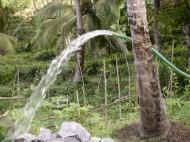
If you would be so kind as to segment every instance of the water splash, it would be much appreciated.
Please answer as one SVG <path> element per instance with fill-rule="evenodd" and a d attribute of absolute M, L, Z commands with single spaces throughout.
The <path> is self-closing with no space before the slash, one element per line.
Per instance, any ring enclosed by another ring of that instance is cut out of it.
<path fill-rule="evenodd" d="M 23 109 L 22 116 L 16 121 L 14 131 L 9 133 L 9 138 L 13 140 L 14 139 L 18 136 L 24 133 L 27 133 L 29 130 L 31 126 L 31 123 L 34 117 L 36 112 L 40 106 L 41 106 L 43 101 L 46 96 L 46 94 L 45 94 L 48 88 L 55 82 L 57 75 L 61 73 L 62 68 L 74 54 L 75 53 L 80 50 L 82 45 L 86 43 L 89 39 L 102 35 L 113 36 L 118 36 L 120 35 L 116 33 L 111 31 L 103 30 L 98 30 L 90 32 L 89 32 L 80 36 L 71 42 L 67 48 L 61 52 L 61 54 L 54 59 L 51 63 L 47 72 L 42 78 L 38 85 L 35 88 L 28 102 Z"/>

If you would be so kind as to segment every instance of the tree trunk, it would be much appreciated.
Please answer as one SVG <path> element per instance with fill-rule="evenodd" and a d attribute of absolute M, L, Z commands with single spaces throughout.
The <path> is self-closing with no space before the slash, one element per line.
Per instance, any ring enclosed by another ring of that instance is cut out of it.
<path fill-rule="evenodd" d="M 137 92 L 139 97 L 140 109 L 140 133 L 141 137 L 152 137 L 159 136 L 163 137 L 167 135 L 169 128 L 170 124 L 168 119 L 166 115 L 165 106 L 161 91 L 157 72 L 157 68 L 153 61 L 153 57 L 152 53 L 150 49 L 152 46 L 150 39 L 147 20 L 146 11 L 145 0 L 128 0 L 128 14 L 131 30 L 133 50 L 135 58 L 135 62 L 137 73 L 136 72 L 137 80 Z"/>
<path fill-rule="evenodd" d="M 154 27 L 153 25 L 154 29 L 154 36 L 155 44 L 157 49 L 160 50 L 160 36 L 158 19 L 160 4 L 160 0 L 154 0 Z"/>
<path fill-rule="evenodd" d="M 188 24 L 184 26 L 184 32 L 186 36 L 186 41 L 188 50 L 187 55 L 188 59 L 187 64 L 189 68 L 190 66 L 190 24 Z"/>
<path fill-rule="evenodd" d="M 83 69 L 84 63 L 84 48 L 81 48 L 81 52 L 80 50 L 77 54 L 77 63 L 76 65 L 75 72 L 73 80 L 75 82 L 79 82 L 81 79 L 81 73 Z M 76 15 L 77 19 L 77 33 L 79 37 L 83 32 L 83 27 L 82 18 L 81 9 L 80 0 L 75 0 Z"/>
<path fill-rule="evenodd" d="M 179 5 L 181 2 L 181 0 L 174 0 L 175 6 Z"/>
<path fill-rule="evenodd" d="M 34 10 L 37 10 L 38 9 L 36 4 L 35 0 L 32 1 L 33 3 Z"/>
<path fill-rule="evenodd" d="M 190 18 L 189 14 L 190 10 L 190 6 L 188 2 L 188 0 L 185 0 L 185 6 L 186 4 L 185 13 L 187 16 L 186 16 L 184 25 L 183 30 L 186 37 L 186 41 L 187 47 L 188 48 L 187 51 L 187 56 L 188 60 L 187 63 L 187 67 L 190 67 L 190 23 L 189 25 L 190 21 Z"/>
<path fill-rule="evenodd" d="M 5 24 L 6 24 L 5 21 L 5 17 L 3 8 L 2 3 L 2 1 L 0 0 L 0 32 L 4 33 L 2 32 L 4 32 Z"/>

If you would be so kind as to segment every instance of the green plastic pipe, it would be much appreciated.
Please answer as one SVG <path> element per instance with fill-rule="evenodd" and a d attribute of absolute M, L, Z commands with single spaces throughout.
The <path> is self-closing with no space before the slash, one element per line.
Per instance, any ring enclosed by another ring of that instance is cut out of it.
<path fill-rule="evenodd" d="M 164 63 L 173 70 L 177 73 L 185 77 L 190 80 L 190 74 L 187 73 L 183 71 L 177 67 L 167 59 L 158 51 L 154 48 L 151 48 L 151 50 L 156 57 L 157 57 Z M 131 41 L 131 38 L 127 36 L 119 34 L 118 33 L 117 37 L 123 39 L 127 41 Z"/>
<path fill-rule="evenodd" d="M 177 67 L 163 56 L 163 55 L 154 48 L 151 48 L 151 50 L 154 54 L 155 55 L 169 67 L 175 71 L 177 73 L 187 78 L 188 79 L 190 79 L 190 74 L 187 73 L 183 71 Z"/>

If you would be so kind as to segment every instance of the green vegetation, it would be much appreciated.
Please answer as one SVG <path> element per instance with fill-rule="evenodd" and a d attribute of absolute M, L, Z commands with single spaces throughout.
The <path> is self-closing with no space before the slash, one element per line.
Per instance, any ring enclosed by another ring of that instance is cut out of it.
<path fill-rule="evenodd" d="M 72 82 L 76 60 L 74 56 L 64 68 L 57 78 L 56 83 L 52 85 L 48 91 L 42 107 L 38 111 L 32 123 L 31 132 L 37 133 L 40 127 L 45 127 L 55 131 L 59 129 L 61 123 L 65 120 L 73 120 L 79 122 L 83 125 L 95 136 L 112 136 L 115 131 L 134 122 L 138 121 L 139 117 L 139 110 L 136 86 L 136 74 L 131 44 L 111 38 L 101 37 L 91 41 L 85 45 L 85 58 L 84 69 L 82 75 L 82 80 L 77 84 Z M 15 121 L 20 115 L 20 110 L 26 103 L 33 90 L 47 70 L 51 60 L 63 50 L 69 42 L 76 37 L 76 21 L 74 7 L 72 2 L 52 2 L 45 4 L 39 0 L 35 3 L 41 8 L 33 8 L 32 0 L 0 0 L 0 27 L 3 16 L 7 18 L 2 31 L 0 28 L 0 129 L 0 141 L 6 136 L 8 130 L 13 127 Z M 190 14 L 189 1 L 183 0 L 177 5 L 174 1 L 166 0 L 162 0 L 158 15 L 161 40 L 161 53 L 168 59 L 185 72 L 190 73 L 190 67 L 188 64 L 189 54 L 187 54 L 190 50 L 186 42 L 186 36 L 183 31 L 184 25 L 189 24 Z M 161 87 L 167 106 L 167 112 L 171 120 L 183 123 L 187 126 L 190 126 L 190 80 L 172 71 L 155 58 L 155 62 L 159 67 L 159 75 Z M 130 31 L 125 3 L 121 0 L 116 3 L 112 0 L 94 0 L 93 7 L 95 7 L 96 13 L 87 10 L 93 5 L 86 1 L 82 2 L 82 9 L 84 24 L 84 28 L 85 32 L 97 29 L 109 29 L 126 35 L 130 35 Z M 154 14 L 153 11 L 154 7 L 152 3 L 147 2 L 147 8 L 151 40 L 154 44 L 153 25 Z M 107 100 L 108 104 L 105 106 L 105 81 L 104 76 L 103 59 L 106 63 L 107 88 L 108 92 Z M 116 56 L 118 60 L 118 64 L 120 80 L 121 98 L 118 98 L 118 78 L 116 70 Z M 34 13 L 32 17 L 15 14 L 27 9 Z M 129 48 L 126 54 L 119 47 L 123 49 L 126 45 Z M 121 119 L 119 107 L 121 104 Z M 77 91 L 79 95 L 79 101 L 77 98 Z M 95 49 L 91 46 L 95 44 Z"/>

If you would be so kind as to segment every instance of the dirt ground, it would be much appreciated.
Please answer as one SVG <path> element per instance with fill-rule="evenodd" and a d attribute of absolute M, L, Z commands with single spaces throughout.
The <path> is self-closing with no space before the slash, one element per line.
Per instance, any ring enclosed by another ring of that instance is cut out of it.
<path fill-rule="evenodd" d="M 190 128 L 187 127 L 182 124 L 175 122 L 171 122 L 171 127 L 169 132 L 166 138 L 164 139 L 156 138 L 152 138 L 147 140 L 143 139 L 140 138 L 138 130 L 138 123 L 136 123 L 126 127 L 119 130 L 115 133 L 115 136 L 118 140 L 118 142 L 190 142 Z"/>

